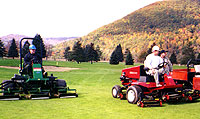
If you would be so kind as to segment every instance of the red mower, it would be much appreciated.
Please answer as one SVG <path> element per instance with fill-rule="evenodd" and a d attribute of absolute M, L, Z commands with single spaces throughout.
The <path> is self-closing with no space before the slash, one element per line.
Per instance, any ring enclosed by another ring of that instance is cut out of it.
<path fill-rule="evenodd" d="M 162 106 L 162 102 L 178 101 L 182 101 L 183 100 L 189 102 L 193 101 L 199 98 L 200 96 L 200 59 L 196 60 L 189 60 L 187 64 L 187 69 L 174 69 L 173 71 L 173 75 L 167 74 L 163 74 L 159 76 L 160 84 L 163 86 L 159 87 L 156 87 L 156 84 L 153 76 L 147 75 L 145 71 L 149 69 L 144 68 L 144 65 L 137 66 L 125 69 L 122 70 L 122 74 L 121 75 L 120 80 L 122 83 L 122 87 L 118 85 L 115 85 L 112 89 L 112 95 L 114 98 L 127 99 L 128 102 L 132 104 L 136 104 L 141 107 L 152 106 Z M 161 68 L 168 63 L 164 62 L 157 67 Z"/>

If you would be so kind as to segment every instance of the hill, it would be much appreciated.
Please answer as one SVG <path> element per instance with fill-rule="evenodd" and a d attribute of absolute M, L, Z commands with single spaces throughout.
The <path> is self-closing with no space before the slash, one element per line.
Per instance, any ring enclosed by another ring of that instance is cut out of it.
<path fill-rule="evenodd" d="M 68 41 L 76 38 L 78 37 L 52 37 L 50 38 L 43 38 L 44 43 L 47 44 L 55 45 L 65 41 Z M 30 36 L 15 34 L 10 34 L 5 36 L 0 37 L 0 38 L 4 43 L 6 45 L 14 38 L 17 42 L 18 44 L 20 40 L 25 37 L 29 37 Z"/>
<path fill-rule="evenodd" d="M 130 49 L 135 59 L 137 59 L 141 53 L 148 50 L 147 48 L 151 46 L 154 42 L 161 47 L 161 49 L 169 50 L 169 55 L 173 52 L 177 53 L 179 60 L 181 57 L 181 50 L 188 42 L 192 42 L 192 47 L 193 45 L 196 55 L 200 51 L 199 46 L 200 40 L 199 35 L 200 37 L 200 0 L 166 0 L 164 1 L 156 2 L 138 10 L 131 13 L 121 19 L 107 25 L 101 27 L 95 30 L 87 35 L 72 41 L 66 42 L 56 46 L 56 48 L 69 46 L 72 47 L 75 41 L 80 40 L 83 46 L 92 42 L 96 45 L 99 45 L 103 52 L 103 56 L 107 59 L 109 59 L 112 52 L 117 45 L 121 44 L 124 53 L 126 48 Z"/>

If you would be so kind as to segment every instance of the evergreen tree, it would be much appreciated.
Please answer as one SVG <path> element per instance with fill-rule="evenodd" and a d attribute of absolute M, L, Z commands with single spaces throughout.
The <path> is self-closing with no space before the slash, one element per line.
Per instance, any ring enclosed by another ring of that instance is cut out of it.
<path fill-rule="evenodd" d="M 88 45 L 86 45 L 84 49 L 85 59 L 86 62 L 90 61 L 91 57 L 91 51 L 89 43 Z"/>
<path fill-rule="evenodd" d="M 6 56 L 5 55 L 5 50 L 3 42 L 2 42 L 0 38 L 0 57 Z"/>
<path fill-rule="evenodd" d="M 187 62 L 191 59 L 195 59 L 195 54 L 193 49 L 192 44 L 190 41 L 186 46 L 183 46 L 182 51 L 182 57 L 180 63 L 183 64 L 187 64 Z"/>
<path fill-rule="evenodd" d="M 119 44 L 115 49 L 111 55 L 110 60 L 110 64 L 119 64 L 120 61 L 121 63 L 124 59 L 124 54 L 123 56 L 121 45 Z"/>
<path fill-rule="evenodd" d="M 112 64 L 119 64 L 119 60 L 116 52 L 116 49 L 112 52 L 109 63 Z"/>
<path fill-rule="evenodd" d="M 124 59 L 123 55 L 122 50 L 120 43 L 116 48 L 116 51 L 119 62 L 123 62 L 124 60 Z"/>
<path fill-rule="evenodd" d="M 173 52 L 170 57 L 170 60 L 172 64 L 177 64 L 177 60 L 175 52 Z"/>
<path fill-rule="evenodd" d="M 96 61 L 98 56 L 98 54 L 96 50 L 94 49 L 94 45 L 92 42 L 90 45 L 86 45 L 85 52 L 86 59 L 85 57 L 85 59 L 86 61 L 90 61 L 92 65 L 93 62 L 91 61 Z"/>
<path fill-rule="evenodd" d="M 131 52 L 128 52 L 126 59 L 126 60 L 125 64 L 128 65 L 133 65 L 134 64 Z"/>
<path fill-rule="evenodd" d="M 33 40 L 32 43 L 32 44 L 36 46 L 36 54 L 37 52 L 40 56 L 41 52 L 41 48 L 42 50 L 42 57 L 45 58 L 46 56 L 46 51 L 45 46 L 43 42 L 43 40 L 39 34 L 36 34 L 36 35 Z"/>
<path fill-rule="evenodd" d="M 22 57 L 24 58 L 25 55 L 29 52 L 29 48 L 30 44 L 28 41 L 26 41 L 23 46 L 22 51 Z"/>
<path fill-rule="evenodd" d="M 72 50 L 72 59 L 74 60 L 79 64 L 81 62 L 85 61 L 85 56 L 83 48 L 82 49 L 80 41 L 79 41 L 75 42 L 75 43 Z"/>
<path fill-rule="evenodd" d="M 70 47 L 66 47 L 65 50 L 64 55 L 65 59 L 69 61 L 69 56 L 70 52 L 69 54 Z"/>
<path fill-rule="evenodd" d="M 18 57 L 19 56 L 17 48 L 14 37 L 11 44 L 11 45 L 8 51 L 8 57 L 12 57 L 14 60 L 14 57 Z"/>

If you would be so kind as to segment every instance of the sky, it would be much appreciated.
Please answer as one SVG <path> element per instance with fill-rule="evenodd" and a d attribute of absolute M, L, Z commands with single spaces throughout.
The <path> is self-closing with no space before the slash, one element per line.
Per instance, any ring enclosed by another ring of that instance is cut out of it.
<path fill-rule="evenodd" d="M 143 7 L 147 5 L 162 0 L 0 0 L 0 37 L 12 34 L 27 35 L 25 36 L 33 37 L 37 34 L 40 34 L 42 38 L 53 37 L 80 37 L 86 35 L 91 32 L 104 25 L 106 25 L 120 19 L 138 9 Z"/>

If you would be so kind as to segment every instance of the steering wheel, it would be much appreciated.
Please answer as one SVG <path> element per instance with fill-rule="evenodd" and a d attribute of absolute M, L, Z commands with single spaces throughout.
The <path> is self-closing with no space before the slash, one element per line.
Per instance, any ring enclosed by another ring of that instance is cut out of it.
<path fill-rule="evenodd" d="M 168 62 L 162 62 L 164 63 L 160 63 L 158 66 L 159 69 L 162 68 L 168 64 Z"/>

